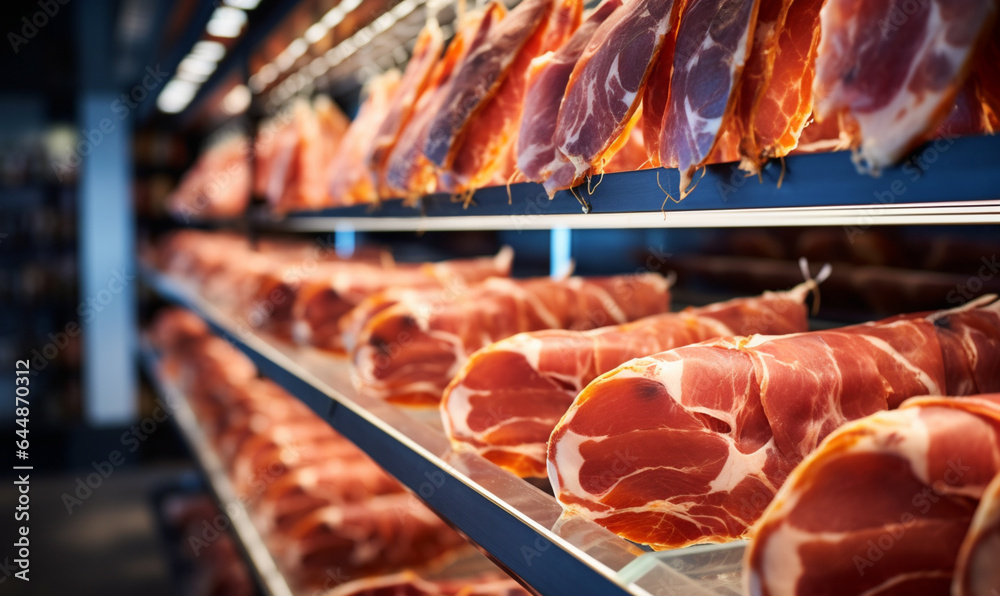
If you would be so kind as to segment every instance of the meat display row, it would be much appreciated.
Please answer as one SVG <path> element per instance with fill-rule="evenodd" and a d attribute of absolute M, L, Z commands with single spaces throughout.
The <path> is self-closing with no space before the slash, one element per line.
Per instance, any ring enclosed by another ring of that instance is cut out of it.
<path fill-rule="evenodd" d="M 286 267 L 299 272 L 310 251 L 303 245 L 263 243 L 254 251 L 233 237 L 190 232 L 171 238 L 159 260 L 170 273 L 197 281 L 203 294 L 225 295 L 248 322 L 262 297 L 282 296 L 290 306 L 270 309 L 265 328 L 349 352 L 359 393 L 408 407 L 439 406 L 444 430 L 456 451 L 472 451 L 521 477 L 547 477 L 566 516 L 584 516 L 632 541 L 661 549 L 755 537 L 748 555 L 749 588 L 768 593 L 813 593 L 818 585 L 842 586 L 834 576 L 852 565 L 853 548 L 891 521 L 896 510 L 865 516 L 852 504 L 842 526 L 826 528 L 831 516 L 797 507 L 833 507 L 842 493 L 812 487 L 838 481 L 845 491 L 857 490 L 835 474 L 852 474 L 876 488 L 889 466 L 826 468 L 817 463 L 847 453 L 902 449 L 918 479 L 933 487 L 935 477 L 919 466 L 936 430 L 922 430 L 917 406 L 894 413 L 909 397 L 935 395 L 934 407 L 992 412 L 982 400 L 960 397 L 1000 392 L 1000 301 L 988 294 L 951 310 L 906 314 L 850 327 L 808 331 L 806 301 L 820 283 L 811 279 L 792 289 L 670 313 L 668 280 L 651 273 L 598 278 L 513 279 L 496 275 L 509 273 L 511 256 L 402 266 L 370 250 L 346 260 L 324 254 L 307 278 L 281 277 Z M 939 562 L 931 587 L 961 581 L 971 585 L 989 581 L 997 525 L 995 498 L 986 486 L 1000 467 L 1000 452 L 977 439 L 969 449 L 986 458 L 975 488 L 958 490 L 961 514 L 908 539 L 900 554 L 915 549 Z M 878 572 L 856 585 L 847 580 L 847 593 L 909 580 L 907 568 L 882 562 Z M 878 440 L 835 439 L 884 422 L 900 432 Z M 952 538 L 932 548 L 923 537 L 940 531 Z M 306 304 L 339 304 L 304 319 Z M 773 564 L 793 556 L 803 561 L 799 567 Z M 944 425 L 943 434 L 973 437 Z"/>
<path fill-rule="evenodd" d="M 259 378 L 252 362 L 220 338 L 211 335 L 203 321 L 183 310 L 162 310 L 149 334 L 163 354 L 161 373 L 184 392 L 195 411 L 202 429 L 223 461 L 241 502 L 245 505 L 280 568 L 296 589 L 319 594 L 336 587 L 336 594 L 366 593 L 388 579 L 400 589 L 409 584 L 414 592 L 436 585 L 412 575 L 375 578 L 409 569 L 430 569 L 457 555 L 466 542 L 364 454 L 294 398 L 269 381 Z M 443 583 L 453 594 L 463 590 L 479 594 L 526 594 L 517 583 L 497 572 L 487 576 Z M 362 577 L 370 580 L 345 583 Z"/>
<path fill-rule="evenodd" d="M 692 191 L 695 171 L 709 163 L 739 162 L 742 169 L 754 174 L 769 160 L 795 152 L 853 146 L 859 167 L 877 173 L 929 138 L 991 132 L 1000 124 L 1000 103 L 995 0 L 974 0 L 957 7 L 943 0 L 916 3 L 896 0 L 861 3 L 855 0 L 605 0 L 584 16 L 582 0 L 523 0 L 509 12 L 496 0 L 462 16 L 448 45 L 433 15 L 419 36 L 405 72 L 390 71 L 368 82 L 368 95 L 352 123 L 328 99 L 296 100 L 290 108 L 261 124 L 254 151 L 254 189 L 280 211 L 373 202 L 387 198 L 416 198 L 436 191 L 462 195 L 486 186 L 526 180 L 542 183 L 549 194 L 575 186 L 595 175 L 658 166 L 680 169 L 680 198 Z M 246 140 L 211 149 L 182 183 L 172 200 L 174 211 L 208 216 L 230 214 L 249 200 Z"/>

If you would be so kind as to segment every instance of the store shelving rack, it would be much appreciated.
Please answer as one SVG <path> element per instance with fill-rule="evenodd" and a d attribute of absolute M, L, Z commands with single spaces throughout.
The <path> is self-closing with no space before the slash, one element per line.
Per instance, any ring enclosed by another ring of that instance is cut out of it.
<path fill-rule="evenodd" d="M 1000 137 L 966 137 L 924 146 L 903 164 L 884 170 L 879 177 L 858 174 L 848 152 L 797 155 L 765 168 L 759 180 L 736 174 L 734 163 L 708 167 L 694 192 L 680 203 L 664 201 L 666 188 L 678 178 L 676 170 L 657 169 L 606 175 L 596 188 L 559 192 L 551 201 L 537 184 L 518 184 L 479 190 L 466 205 L 444 195 L 428 196 L 412 204 L 389 200 L 378 206 L 355 206 L 281 215 L 258 211 L 248 216 L 250 228 L 291 232 L 473 230 L 592 228 L 748 227 L 793 225 L 844 226 L 846 235 L 886 224 L 1000 224 Z M 364 450 L 502 566 L 542 594 L 738 594 L 742 544 L 714 545 L 651 554 L 585 520 L 558 524 L 559 506 L 553 498 L 474 455 L 452 453 L 441 431 L 415 421 L 403 411 L 356 394 L 350 384 L 348 364 L 253 332 L 197 295 L 193 288 L 151 270 L 144 270 L 144 282 L 166 300 L 187 307 L 205 318 L 214 330 L 250 356 L 264 374 L 277 382 Z"/>

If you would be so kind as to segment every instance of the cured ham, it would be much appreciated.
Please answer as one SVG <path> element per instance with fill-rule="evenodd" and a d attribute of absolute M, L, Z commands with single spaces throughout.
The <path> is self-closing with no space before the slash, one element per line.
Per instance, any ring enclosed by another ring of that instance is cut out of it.
<path fill-rule="evenodd" d="M 423 151 L 424 155 L 441 169 L 449 169 L 454 161 L 475 116 L 482 110 L 497 91 L 524 47 L 538 30 L 543 27 L 553 6 L 551 0 L 526 0 L 491 28 L 483 42 L 469 52 L 457 69 L 429 128 Z"/>
<path fill-rule="evenodd" d="M 344 317 L 371 296 L 380 295 L 386 291 L 397 292 L 407 289 L 425 289 L 439 291 L 460 292 L 468 285 L 494 277 L 506 277 L 510 274 L 513 252 L 508 246 L 493 257 L 475 258 L 414 265 L 396 264 L 391 267 L 378 267 L 366 265 L 355 265 L 345 271 L 343 267 L 331 276 L 304 280 L 297 291 L 291 313 L 294 339 L 300 343 L 307 343 L 326 350 L 340 351 L 344 348 L 342 332 L 345 328 Z"/>
<path fill-rule="evenodd" d="M 353 577 L 394 571 L 406 567 L 424 564 L 444 556 L 465 544 L 465 540 L 410 494 L 376 496 L 364 502 L 328 506 L 315 510 L 289 527 L 280 529 L 281 538 L 271 540 L 278 563 L 299 579 L 302 586 L 322 586 L 330 568 L 339 568 L 344 576 Z"/>
<path fill-rule="evenodd" d="M 385 184 L 388 193 L 411 201 L 437 190 L 435 166 L 422 152 L 436 114 L 442 108 L 457 74 L 457 70 L 467 56 L 481 46 L 486 40 L 489 32 L 506 13 L 506 9 L 499 2 L 491 2 L 480 12 L 475 12 L 464 19 L 441 60 L 435 67 L 431 83 L 418 100 L 413 118 L 401 134 L 389 157 L 385 175 Z"/>
<path fill-rule="evenodd" d="M 566 162 L 558 159 L 555 136 L 557 118 L 571 73 L 598 27 L 622 4 L 621 0 L 605 0 L 598 5 L 562 46 L 533 60 L 531 64 L 518 143 L 517 168 L 527 180 L 541 182 L 548 178 L 556 166 Z"/>
<path fill-rule="evenodd" d="M 430 18 L 417 38 L 411 56 L 387 111 L 372 142 L 367 159 L 368 166 L 372 171 L 377 182 L 379 196 L 389 198 L 392 194 L 385 182 L 385 171 L 391 151 L 403 130 L 413 116 L 417 101 L 432 82 L 434 67 L 440 58 L 444 44 L 444 38 L 436 19 Z"/>
<path fill-rule="evenodd" d="M 380 124 L 385 117 L 393 97 L 400 83 L 401 74 L 396 70 L 390 70 L 369 82 L 367 97 L 345 135 L 333 161 L 333 165 L 330 170 L 329 195 L 334 206 L 377 202 L 378 198 L 372 173 L 366 162 L 367 149 L 377 134 Z"/>
<path fill-rule="evenodd" d="M 957 554 L 966 539 L 976 506 L 991 479 L 1000 476 L 1000 394 L 966 397 L 929 397 L 906 400 L 898 410 L 879 413 L 854 421 L 835 431 L 793 471 L 752 532 L 745 568 L 751 594 L 859 594 L 950 593 Z M 996 546 L 980 581 L 996 574 Z M 987 594 L 995 585 L 978 584 L 978 591 L 951 590 L 952 594 Z M 979 508 L 989 509 L 987 495 Z M 959 573 L 954 582 L 962 586 Z"/>
<path fill-rule="evenodd" d="M 668 282 L 658 274 L 599 278 L 572 278 L 561 280 L 542 278 L 519 280 L 492 278 L 458 293 L 446 293 L 395 304 L 379 312 L 364 327 L 354 351 L 355 383 L 363 393 L 395 403 L 417 406 L 437 406 L 447 384 L 460 370 L 472 353 L 488 344 L 521 332 L 552 328 L 588 329 L 612 323 L 623 323 L 667 310 L 669 299 Z"/>
<path fill-rule="evenodd" d="M 249 159 L 249 140 L 244 136 L 234 135 L 209 147 L 183 176 L 174 192 L 167 199 L 167 208 L 176 217 L 188 222 L 193 220 L 232 217 L 238 216 L 245 211 L 250 200 L 252 181 Z"/>
<path fill-rule="evenodd" d="M 667 104 L 660 130 L 659 157 L 662 167 L 679 167 L 681 199 L 688 195 L 695 170 L 704 165 L 713 153 L 722 135 L 732 124 L 741 76 L 754 40 L 753 36 L 760 0 L 690 0 L 684 10 L 677 33 Z"/>
<path fill-rule="evenodd" d="M 811 117 L 813 100 L 812 89 L 820 32 L 819 14 L 824 0 L 761 0 L 760 8 L 754 34 L 754 43 L 744 70 L 735 120 L 740 122 L 743 130 L 739 143 L 739 152 L 743 159 L 742 168 L 756 173 L 767 159 L 786 155 L 796 148 L 802 132 Z"/>
<path fill-rule="evenodd" d="M 440 185 L 443 190 L 455 193 L 466 192 L 487 185 L 497 174 L 503 179 L 509 178 L 514 172 L 506 157 L 513 149 L 512 145 L 520 125 L 525 92 L 530 72 L 530 64 L 538 55 L 558 49 L 580 24 L 583 5 L 582 0 L 527 0 L 516 7 L 491 34 L 491 38 L 483 47 L 484 54 L 489 46 L 504 48 L 509 44 L 513 33 L 523 29 L 530 34 L 516 53 L 495 92 L 467 123 L 450 167 L 442 173 Z M 470 74 L 481 77 L 484 69 L 477 62 L 482 53 L 471 56 L 467 64 L 477 66 Z"/>
<path fill-rule="evenodd" d="M 681 3 L 670 0 L 637 0 L 623 4 L 598 26 L 571 73 L 559 113 L 555 133 L 559 151 L 568 165 L 550 168 L 553 174 L 543 183 L 550 196 L 557 190 L 572 187 L 592 172 L 600 172 L 611 156 L 608 151 L 622 135 L 639 105 L 644 87 L 654 64 L 677 21 Z"/>
<path fill-rule="evenodd" d="M 874 173 L 897 161 L 935 130 L 953 107 L 956 95 L 964 82 L 974 54 L 995 20 L 996 4 L 993 0 L 976 0 L 960 3 L 937 0 L 913 4 L 899 0 L 864 2 L 857 0 L 828 0 L 821 12 L 822 30 L 814 86 L 817 117 L 823 119 L 843 114 L 857 124 L 859 136 L 855 140 L 861 163 Z"/>
<path fill-rule="evenodd" d="M 502 575 L 485 575 L 469 578 L 458 578 L 443 580 L 430 580 L 422 578 L 411 572 L 403 573 L 352 581 L 339 586 L 325 596 L 504 596 L 528 596 L 528 592 L 513 579 Z"/>
<path fill-rule="evenodd" d="M 733 300 L 700 308 L 689 308 L 680 312 L 655 315 L 622 325 L 585 331 L 549 330 L 518 334 L 475 352 L 446 389 L 441 405 L 444 427 L 455 449 L 472 450 L 521 477 L 545 477 L 546 444 L 553 429 L 581 390 L 595 378 L 631 359 L 718 337 L 756 333 L 781 334 L 807 331 L 804 299 L 816 282 L 808 282 L 789 291 Z"/>
<path fill-rule="evenodd" d="M 581 514 L 625 537 L 661 549 L 703 542 L 724 542 L 743 537 L 796 464 L 813 451 L 824 437 L 850 420 L 898 406 L 907 397 L 928 394 L 964 395 L 1000 391 L 1000 303 L 992 295 L 959 308 L 925 315 L 908 315 L 840 329 L 779 336 L 734 337 L 679 348 L 631 361 L 596 379 L 579 395 L 550 437 L 548 455 L 549 479 L 564 509 Z"/>
<path fill-rule="evenodd" d="M 952 594 L 959 596 L 969 596 L 989 593 L 1000 585 L 1000 568 L 996 563 L 1000 558 L 1000 473 L 998 473 L 984 491 L 958 555 L 952 586 Z M 992 396 L 995 402 L 1000 404 L 1000 396 Z"/>

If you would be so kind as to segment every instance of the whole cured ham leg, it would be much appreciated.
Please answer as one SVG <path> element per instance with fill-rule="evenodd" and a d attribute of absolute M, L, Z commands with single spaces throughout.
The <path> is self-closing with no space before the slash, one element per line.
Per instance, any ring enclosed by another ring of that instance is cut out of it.
<path fill-rule="evenodd" d="M 704 542 L 724 542 L 744 537 L 796 464 L 812 452 L 823 438 L 848 421 L 897 406 L 907 397 L 929 394 L 963 395 L 1000 391 L 1000 302 L 991 295 L 957 309 L 924 315 L 907 315 L 840 329 L 779 336 L 734 337 L 679 348 L 631 361 L 596 379 L 578 396 L 550 437 L 548 453 L 549 479 L 564 509 L 583 515 L 629 539 L 663 549 Z"/>
<path fill-rule="evenodd" d="M 621 5 L 622 0 L 603 0 L 566 42 L 556 50 L 538 57 L 532 62 L 518 142 L 517 168 L 528 181 L 542 182 L 547 179 L 558 165 L 567 162 L 557 159 L 555 134 L 558 115 L 571 74 L 598 27 Z"/>
<path fill-rule="evenodd" d="M 576 185 L 596 168 L 602 168 L 610 158 L 609 149 L 621 137 L 643 97 L 643 90 L 654 65 L 676 23 L 682 2 L 671 0 L 637 0 L 624 3 L 598 26 L 571 73 L 559 113 L 555 134 L 558 149 L 567 164 L 551 168 L 553 174 L 543 183 L 550 196 L 556 191 Z"/>
<path fill-rule="evenodd" d="M 704 165 L 713 153 L 723 132 L 730 128 L 734 114 L 742 72 L 753 43 L 753 36 L 760 0 L 690 0 L 681 17 L 675 45 L 668 101 L 661 126 L 658 146 L 661 166 L 680 168 L 680 198 L 687 197 L 695 170 Z"/>
<path fill-rule="evenodd" d="M 365 324 L 354 351 L 355 383 L 363 393 L 395 403 L 419 406 L 437 406 L 448 383 L 459 371 L 473 352 L 491 343 L 520 332 L 554 328 L 571 329 L 588 329 L 612 323 L 623 323 L 667 310 L 669 300 L 668 282 L 656 273 L 602 278 L 573 278 L 558 280 L 543 278 L 520 280 L 493 278 L 460 292 L 423 296 L 385 308 Z"/>
<path fill-rule="evenodd" d="M 718 337 L 756 333 L 781 334 L 807 331 L 807 320 L 804 299 L 816 282 L 808 282 L 788 291 L 732 300 L 704 307 L 651 316 L 630 323 L 587 331 L 547 330 L 519 334 L 493 344 L 475 353 L 446 389 L 441 405 L 444 427 L 455 449 L 474 451 L 520 477 L 545 477 L 546 444 L 553 429 L 580 391 L 595 378 L 631 359 Z"/>
<path fill-rule="evenodd" d="M 949 594 L 959 548 L 966 539 L 978 499 L 988 502 L 987 484 L 1000 473 L 1000 394 L 965 397 L 929 397 L 906 400 L 898 410 L 878 413 L 849 423 L 832 434 L 810 455 L 796 467 L 752 531 L 752 539 L 746 554 L 745 574 L 750 593 L 766 595 L 819 594 Z M 997 577 L 995 545 L 988 573 Z M 989 595 L 989 588 L 968 593 Z"/>
<path fill-rule="evenodd" d="M 902 0 L 828 0 L 821 12 L 822 29 L 814 86 L 817 118 L 826 119 L 842 113 L 857 123 L 860 135 L 855 140 L 861 163 L 874 173 L 898 161 L 934 130 L 948 114 L 964 81 L 976 50 L 991 27 L 996 15 L 996 2 L 992 0 L 973 0 L 958 3 L 945 0 L 933 0 L 915 3 Z"/>
<path fill-rule="evenodd" d="M 444 44 L 444 38 L 436 19 L 430 18 L 418 36 L 412 54 L 389 106 L 387 112 L 371 142 L 366 159 L 366 163 L 373 173 L 379 196 L 388 199 L 392 194 L 385 181 L 385 172 L 391 151 L 402 132 L 413 116 L 418 99 L 433 81 L 434 68 L 440 58 Z"/>
<path fill-rule="evenodd" d="M 952 586 L 952 594 L 959 596 L 969 596 L 988 594 L 992 591 L 1000 590 L 1000 568 L 997 564 L 1000 559 L 1000 472 L 984 491 L 958 555 Z M 994 396 L 995 401 L 1000 404 L 1000 396 Z"/>

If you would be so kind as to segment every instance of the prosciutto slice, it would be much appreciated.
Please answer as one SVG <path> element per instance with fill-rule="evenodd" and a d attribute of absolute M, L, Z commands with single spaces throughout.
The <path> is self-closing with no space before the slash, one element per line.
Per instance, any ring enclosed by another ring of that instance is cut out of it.
<path fill-rule="evenodd" d="M 842 113 L 858 124 L 859 136 L 855 139 L 861 163 L 874 173 L 897 161 L 935 129 L 948 114 L 965 79 L 973 55 L 995 19 L 996 3 L 991 0 L 973 0 L 958 3 L 942 0 L 912 3 L 901 0 L 828 0 L 821 12 L 822 30 L 814 85 L 817 118 L 825 119 Z"/>
<path fill-rule="evenodd" d="M 1000 558 L 1000 472 L 984 491 L 958 555 L 952 586 L 952 594 L 959 596 L 969 596 L 986 594 L 1000 586 L 1000 566 L 996 565 Z M 994 395 L 992 399 L 1000 405 L 1000 396 Z"/>
<path fill-rule="evenodd" d="M 1000 391 L 1000 303 L 989 297 L 957 309 L 925 315 L 908 315 L 840 329 L 779 336 L 735 337 L 679 348 L 631 361 L 596 379 L 579 395 L 550 437 L 548 454 L 549 480 L 565 510 L 583 515 L 629 539 L 663 549 L 704 542 L 724 542 L 743 537 L 796 464 L 813 451 L 824 437 L 850 420 L 898 406 L 907 397 L 928 394 L 962 394 Z"/>
<path fill-rule="evenodd" d="M 819 14 L 824 0 L 761 0 L 754 36 L 754 45 L 745 67 L 736 118 L 743 128 L 739 146 L 743 169 L 756 173 L 768 158 L 785 156 L 797 147 L 800 135 L 811 117 L 813 100 L 812 83 L 815 72 L 815 62 L 820 36 Z"/>
<path fill-rule="evenodd" d="M 440 58 L 444 44 L 444 38 L 436 19 L 430 18 L 416 39 L 412 54 L 385 116 L 380 125 L 370 146 L 366 161 L 377 182 L 379 197 L 388 198 L 392 194 L 385 181 L 385 171 L 391 151 L 408 123 L 413 116 L 418 99 L 433 81 L 434 69 Z"/>
<path fill-rule="evenodd" d="M 559 48 L 580 24 L 583 6 L 582 0 L 545 0 L 549 7 L 548 12 L 518 52 L 493 97 L 489 99 L 479 113 L 469 121 L 464 137 L 450 169 L 441 175 L 441 188 L 449 192 L 459 193 L 477 189 L 486 185 L 497 176 L 505 180 L 514 174 L 513 163 L 505 158 L 511 154 L 523 111 L 524 99 L 532 61 L 541 54 Z M 502 35 L 521 18 L 521 9 L 531 13 L 531 1 L 527 0 L 516 8 L 494 32 L 497 36 L 494 41 L 502 44 L 508 41 Z"/>
<path fill-rule="evenodd" d="M 420 577 L 411 571 L 398 574 L 356 580 L 343 584 L 326 594 L 328 596 L 529 596 L 529 594 L 515 579 L 499 574 L 483 575 L 479 577 L 429 580 Z"/>
<path fill-rule="evenodd" d="M 746 557 L 745 571 L 751 594 L 949 594 L 958 551 L 967 535 L 974 511 L 990 480 L 1000 474 L 1000 393 L 963 398 L 930 397 L 907 400 L 897 411 L 881 412 L 852 422 L 834 432 L 793 471 L 755 527 Z M 996 577 L 996 548 L 987 573 Z M 993 586 L 967 593 L 986 595 Z"/>
<path fill-rule="evenodd" d="M 385 192 L 412 201 L 437 190 L 435 166 L 422 152 L 435 116 L 442 107 L 457 73 L 457 69 L 468 55 L 484 43 L 489 32 L 506 13 L 506 9 L 499 2 L 490 2 L 482 12 L 475 12 L 465 18 L 447 48 L 444 55 L 435 67 L 431 83 L 418 100 L 413 118 L 402 132 L 388 159 L 385 174 Z"/>
<path fill-rule="evenodd" d="M 667 310 L 669 301 L 668 282 L 659 275 L 646 274 L 602 278 L 536 279 L 518 280 L 494 278 L 456 293 L 448 292 L 435 296 L 398 303 L 381 311 L 365 325 L 353 354 L 356 384 L 363 393 L 396 403 L 419 406 L 437 406 L 447 384 L 459 371 L 473 352 L 491 343 L 520 332 L 554 328 L 571 329 L 589 329 L 611 323 L 623 323 Z"/>
<path fill-rule="evenodd" d="M 558 165 L 565 163 L 565 159 L 558 160 L 555 135 L 558 115 L 571 74 L 598 27 L 622 4 L 622 0 L 603 0 L 563 45 L 556 50 L 542 55 L 532 61 L 518 142 L 517 168 L 528 181 L 542 182 L 547 179 Z"/>
<path fill-rule="evenodd" d="M 695 170 L 707 162 L 723 133 L 732 125 L 742 72 L 754 40 L 753 36 L 760 0 L 691 0 L 684 10 L 677 34 L 668 100 L 660 131 L 659 156 L 662 167 L 679 167 L 681 199 L 688 195 Z"/>
<path fill-rule="evenodd" d="M 545 182 L 545 187 L 551 196 L 556 190 L 572 187 L 597 168 L 601 169 L 610 158 L 609 149 L 622 135 L 640 104 L 644 87 L 669 34 L 676 25 L 681 3 L 670 0 L 636 0 L 623 4 L 598 26 L 571 73 L 559 113 L 555 134 L 559 151 L 567 165 L 550 168 L 553 173 Z"/>
<path fill-rule="evenodd" d="M 439 108 L 431 124 L 423 150 L 425 156 L 440 168 L 448 169 L 454 161 L 475 116 L 482 110 L 497 91 L 525 46 L 539 29 L 543 28 L 552 8 L 552 0 L 525 0 L 490 30 L 485 41 L 471 52 L 458 68 Z"/>
<path fill-rule="evenodd" d="M 333 161 L 334 167 L 330 170 L 329 191 L 334 206 L 376 202 L 378 198 L 372 173 L 366 163 L 367 148 L 373 140 L 390 107 L 390 103 L 400 83 L 401 74 L 396 70 L 390 70 L 369 82 L 369 94 L 349 128 Z"/>
<path fill-rule="evenodd" d="M 704 307 L 651 316 L 626 324 L 585 331 L 549 330 L 519 334 L 493 344 L 475 353 L 446 389 L 441 405 L 444 427 L 455 449 L 474 451 L 521 477 L 545 477 L 546 444 L 553 429 L 580 391 L 595 378 L 631 359 L 718 337 L 754 333 L 781 334 L 807 331 L 804 298 L 814 283 L 806 283 L 786 292 L 765 294 L 758 297 L 737 299 Z"/>

